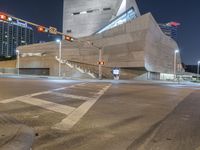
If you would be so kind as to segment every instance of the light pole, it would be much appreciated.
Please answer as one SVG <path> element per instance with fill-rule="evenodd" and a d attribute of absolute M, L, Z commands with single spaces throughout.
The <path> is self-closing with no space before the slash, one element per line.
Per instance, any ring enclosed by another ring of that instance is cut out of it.
<path fill-rule="evenodd" d="M 19 50 L 16 50 L 17 56 L 17 73 L 19 77 L 19 72 L 20 62 L 19 58 L 20 60 L 20 55 L 18 54 L 20 54 Z"/>
<path fill-rule="evenodd" d="M 179 52 L 179 50 L 175 50 L 174 53 L 174 81 L 176 79 L 177 65 L 177 55 Z"/>
<path fill-rule="evenodd" d="M 197 79 L 199 79 L 199 75 L 200 71 L 199 73 L 200 69 L 199 71 L 200 63 L 200 61 L 198 61 L 197 70 Z"/>
<path fill-rule="evenodd" d="M 62 43 L 60 39 L 57 39 L 56 42 L 59 43 L 59 67 L 58 74 L 60 78 L 61 74 L 61 58 L 62 56 L 61 57 L 62 53 L 61 51 L 62 51 L 61 47 L 62 49 Z"/>

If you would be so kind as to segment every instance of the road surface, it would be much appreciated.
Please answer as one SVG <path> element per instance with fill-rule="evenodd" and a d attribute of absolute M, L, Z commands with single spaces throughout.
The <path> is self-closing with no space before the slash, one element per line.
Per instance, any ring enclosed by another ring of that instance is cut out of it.
<path fill-rule="evenodd" d="M 70 150 L 159 150 L 199 150 L 200 146 L 200 108 L 200 93 L 200 86 L 189 84 L 184 85 L 175 83 L 149 82 L 129 81 L 131 82 L 91 81 L 83 80 L 79 81 L 71 80 L 58 80 L 18 78 L 0 78 L 0 114 L 6 114 L 14 118 L 20 122 L 34 130 L 35 136 L 32 148 L 35 150 L 53 150 L 57 149 Z"/>

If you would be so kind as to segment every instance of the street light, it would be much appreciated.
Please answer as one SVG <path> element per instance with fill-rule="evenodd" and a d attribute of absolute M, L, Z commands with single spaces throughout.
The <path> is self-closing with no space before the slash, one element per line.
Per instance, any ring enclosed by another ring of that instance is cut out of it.
<path fill-rule="evenodd" d="M 16 50 L 17 56 L 17 73 L 19 77 L 19 72 L 20 62 L 19 58 L 20 60 L 20 55 L 18 54 L 20 54 L 19 50 Z"/>
<path fill-rule="evenodd" d="M 59 68 L 58 72 L 59 78 L 61 75 L 61 56 L 62 54 L 61 53 L 62 43 L 60 39 L 57 39 L 56 42 L 59 43 Z"/>
<path fill-rule="evenodd" d="M 179 50 L 175 50 L 174 53 L 174 81 L 176 79 L 177 65 L 177 55 L 179 52 Z"/>
<path fill-rule="evenodd" d="M 198 61 L 197 72 L 197 79 L 199 79 L 199 73 L 200 61 Z"/>

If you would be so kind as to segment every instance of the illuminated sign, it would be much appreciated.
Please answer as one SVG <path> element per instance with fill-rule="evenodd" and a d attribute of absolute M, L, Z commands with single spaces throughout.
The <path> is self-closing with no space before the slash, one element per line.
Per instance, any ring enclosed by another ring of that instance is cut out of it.
<path fill-rule="evenodd" d="M 167 25 L 175 27 L 182 25 L 181 24 L 177 22 L 171 22 L 167 24 Z"/>
<path fill-rule="evenodd" d="M 25 27 L 28 27 L 27 24 L 28 23 L 20 22 L 18 19 L 16 23 L 17 23 L 17 25 Z"/>
<path fill-rule="evenodd" d="M 120 70 L 118 69 L 113 69 L 113 74 L 115 75 L 119 75 L 120 74 Z"/>

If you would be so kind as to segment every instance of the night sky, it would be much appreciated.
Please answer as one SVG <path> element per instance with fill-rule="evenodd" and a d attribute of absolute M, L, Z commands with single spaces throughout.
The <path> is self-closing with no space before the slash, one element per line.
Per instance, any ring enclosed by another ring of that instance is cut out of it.
<path fill-rule="evenodd" d="M 200 1 L 198 0 L 137 0 L 140 10 L 141 14 L 148 13 L 146 12 L 151 12 L 155 18 L 157 22 L 162 23 L 166 23 L 172 21 L 176 21 L 181 23 L 178 33 L 178 43 L 181 51 L 182 61 L 186 64 L 196 64 L 199 59 L 200 61 Z M 9 13 L 10 14 L 23 19 L 47 26 L 53 26 L 57 27 L 61 32 L 62 26 L 63 0 L 0 0 L 0 11 Z M 46 34 L 37 33 L 35 36 L 35 41 L 42 41 L 53 40 L 56 38 Z"/>

